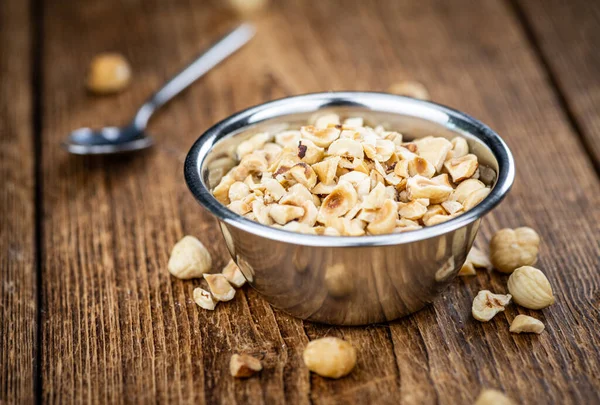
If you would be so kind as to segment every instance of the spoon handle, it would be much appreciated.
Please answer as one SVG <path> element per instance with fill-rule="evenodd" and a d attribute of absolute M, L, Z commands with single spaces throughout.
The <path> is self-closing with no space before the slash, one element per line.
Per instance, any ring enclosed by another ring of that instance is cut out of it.
<path fill-rule="evenodd" d="M 255 30 L 252 25 L 245 23 L 239 26 L 215 43 L 174 77 L 171 79 L 148 100 L 137 112 L 133 122 L 135 126 L 140 129 L 144 129 L 151 115 L 159 108 L 165 104 L 190 85 L 214 67 L 243 46 L 254 36 Z"/>

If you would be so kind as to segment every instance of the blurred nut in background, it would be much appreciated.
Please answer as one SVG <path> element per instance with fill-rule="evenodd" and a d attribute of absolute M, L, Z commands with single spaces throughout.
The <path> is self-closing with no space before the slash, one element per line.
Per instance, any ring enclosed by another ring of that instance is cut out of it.
<path fill-rule="evenodd" d="M 126 88 L 130 81 L 132 75 L 131 68 L 127 60 L 121 54 L 113 53 L 104 53 L 96 56 L 92 61 L 89 68 L 86 85 L 89 91 L 98 94 L 110 94 L 119 92 Z"/>
<path fill-rule="evenodd" d="M 430 96 L 428 90 L 422 83 L 415 81 L 404 80 L 393 84 L 389 87 L 388 92 L 391 93 L 423 100 L 429 100 Z"/>
<path fill-rule="evenodd" d="M 476 399 L 475 405 L 514 405 L 514 402 L 504 395 L 506 394 L 494 389 L 484 389 Z"/>
<path fill-rule="evenodd" d="M 227 4 L 231 10 L 242 16 L 248 17 L 249 16 L 256 15 L 268 7 L 269 0 L 227 0 Z"/>

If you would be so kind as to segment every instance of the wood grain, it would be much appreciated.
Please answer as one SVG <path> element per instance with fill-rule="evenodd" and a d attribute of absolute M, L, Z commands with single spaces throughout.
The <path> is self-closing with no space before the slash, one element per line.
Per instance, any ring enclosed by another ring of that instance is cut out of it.
<path fill-rule="evenodd" d="M 600 113 L 598 109 L 600 102 L 600 61 L 597 50 L 600 45 L 600 3 L 596 1 L 577 0 L 565 2 L 558 0 L 543 2 L 518 0 L 518 9 L 522 10 L 526 22 L 531 31 L 533 39 L 539 44 L 541 55 L 557 85 L 560 93 L 564 96 L 566 105 L 575 122 L 576 129 L 581 133 L 596 164 L 596 169 L 600 172 Z"/>
<path fill-rule="evenodd" d="M 30 11 L 28 2 L 10 0 L 0 2 L 0 404 L 21 404 L 34 403 L 34 366 L 36 335 L 36 280 L 35 215 L 34 192 L 35 185 L 32 110 Z"/>
<path fill-rule="evenodd" d="M 471 403 L 481 388 L 499 388 L 520 403 L 594 403 L 598 401 L 600 364 L 600 321 L 596 315 L 599 302 L 599 182 L 512 10 L 503 2 L 384 1 L 278 1 L 256 21 L 259 31 L 252 43 L 173 102 L 151 123 L 158 142 L 153 150 L 133 156 L 90 158 L 68 157 L 57 144 L 72 128 L 124 122 L 157 86 L 235 20 L 212 3 L 143 1 L 66 2 L 47 0 L 44 9 L 43 195 L 44 211 L 42 399 L 46 402 L 139 403 L 161 402 L 216 403 L 390 403 Z M 463 110 L 487 122 L 505 138 L 515 154 L 519 175 L 511 195 L 485 222 L 478 242 L 484 246 L 494 231 L 505 226 L 530 225 L 545 239 L 539 262 L 555 288 L 558 304 L 534 315 L 545 322 L 548 331 L 539 336 L 509 335 L 508 324 L 518 313 L 531 313 L 513 305 L 486 325 L 470 318 L 471 299 L 482 288 L 505 292 L 506 276 L 482 272 L 475 278 L 458 280 L 431 306 L 413 316 L 385 325 L 342 329 L 299 321 L 271 308 L 252 289 L 241 290 L 233 302 L 219 306 L 214 313 L 200 310 L 190 299 L 197 282 L 172 279 L 165 269 L 170 247 L 184 234 L 195 234 L 210 248 L 217 269 L 226 263 L 226 251 L 213 220 L 191 197 L 182 179 L 182 159 L 196 137 L 211 124 L 237 110 L 273 98 L 306 92 L 343 89 L 382 90 L 401 78 L 414 78 L 427 84 L 435 100 Z M 359 348 L 359 366 L 350 377 L 333 382 L 307 373 L 300 356 L 307 340 L 326 335 L 343 336 Z M 119 96 L 99 98 L 86 95 L 82 85 L 87 63 L 98 51 L 120 51 L 131 60 L 135 73 L 131 88 Z M 261 357 L 266 367 L 260 376 L 243 381 L 231 379 L 226 368 L 231 353 L 245 351 Z"/>

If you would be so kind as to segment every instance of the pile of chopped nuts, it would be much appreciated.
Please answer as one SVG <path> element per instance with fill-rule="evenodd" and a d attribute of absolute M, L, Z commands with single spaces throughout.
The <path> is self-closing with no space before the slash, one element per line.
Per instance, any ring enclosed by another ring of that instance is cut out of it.
<path fill-rule="evenodd" d="M 512 299 L 515 303 L 525 308 L 536 310 L 542 309 L 552 305 L 555 301 L 551 285 L 542 271 L 529 265 L 536 263 L 540 241 L 540 237 L 532 228 L 525 227 L 514 229 L 502 229 L 495 234 L 490 243 L 490 252 L 491 260 L 485 254 L 475 247 L 469 252 L 465 263 L 458 274 L 462 276 L 475 275 L 475 268 L 495 269 L 501 272 L 510 274 L 507 285 L 510 294 L 494 294 L 487 290 L 480 291 L 474 299 L 472 307 L 472 314 L 475 319 L 484 322 L 491 320 L 498 312 L 502 312 Z M 510 326 L 510 333 L 542 333 L 545 327 L 542 322 L 530 316 L 524 315 L 517 315 Z"/>
<path fill-rule="evenodd" d="M 477 156 L 469 152 L 469 146 L 463 137 L 451 139 L 429 136 L 406 143 L 401 133 L 385 130 L 381 125 L 374 128 L 365 125 L 361 117 L 351 117 L 342 121 L 337 114 L 327 114 L 316 118 L 314 124 L 273 134 L 258 133 L 238 145 L 236 152 L 237 165 L 226 174 L 212 191 L 216 199 L 238 214 L 262 224 L 302 233 L 321 235 L 346 236 L 375 235 L 409 231 L 445 222 L 469 210 L 479 203 L 490 193 L 495 174 L 493 170 L 479 164 Z"/>

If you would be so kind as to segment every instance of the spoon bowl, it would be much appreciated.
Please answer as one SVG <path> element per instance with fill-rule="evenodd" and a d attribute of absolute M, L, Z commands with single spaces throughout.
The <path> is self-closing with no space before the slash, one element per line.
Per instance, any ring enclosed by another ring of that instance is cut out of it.
<path fill-rule="evenodd" d="M 121 153 L 135 151 L 147 148 L 153 145 L 153 140 L 142 131 L 132 125 L 124 127 L 106 127 L 98 129 L 93 129 L 85 127 L 72 131 L 67 140 L 62 145 L 68 152 L 79 155 L 95 155 Z"/>

